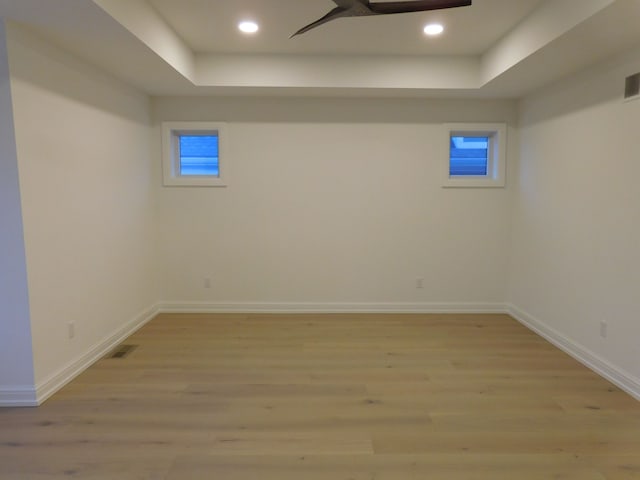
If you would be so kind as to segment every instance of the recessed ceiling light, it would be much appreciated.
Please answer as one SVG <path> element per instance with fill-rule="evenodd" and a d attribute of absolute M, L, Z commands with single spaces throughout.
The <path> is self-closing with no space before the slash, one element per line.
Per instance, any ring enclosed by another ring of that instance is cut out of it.
<path fill-rule="evenodd" d="M 429 24 L 424 27 L 424 33 L 427 35 L 431 36 L 435 36 L 439 35 L 443 33 L 444 29 L 443 25 L 435 23 L 433 24 Z"/>
<path fill-rule="evenodd" d="M 244 33 L 251 34 L 258 32 L 259 28 L 258 24 L 256 22 L 250 21 L 243 21 L 238 24 L 238 27 L 240 31 Z"/>

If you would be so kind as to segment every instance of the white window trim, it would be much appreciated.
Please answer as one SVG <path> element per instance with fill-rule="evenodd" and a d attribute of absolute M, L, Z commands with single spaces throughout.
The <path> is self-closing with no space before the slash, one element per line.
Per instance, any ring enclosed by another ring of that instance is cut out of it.
<path fill-rule="evenodd" d="M 505 186 L 506 180 L 507 125 L 503 123 L 452 123 L 444 125 L 443 135 L 445 144 L 442 174 L 442 186 L 446 188 L 500 188 Z M 489 137 L 488 172 L 486 176 L 450 176 L 450 142 L 452 136 L 482 136 Z"/>
<path fill-rule="evenodd" d="M 218 187 L 225 187 L 228 183 L 228 138 L 226 130 L 226 124 L 215 122 L 162 122 L 163 185 L 168 186 Z M 192 134 L 201 135 L 208 133 L 218 135 L 218 164 L 219 176 L 196 175 L 184 176 L 180 174 L 180 163 L 179 136 Z"/>

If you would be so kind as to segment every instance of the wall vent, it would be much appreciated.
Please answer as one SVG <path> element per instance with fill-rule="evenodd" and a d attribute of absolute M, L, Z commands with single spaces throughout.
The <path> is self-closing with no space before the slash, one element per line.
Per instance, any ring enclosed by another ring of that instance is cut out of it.
<path fill-rule="evenodd" d="M 626 101 L 632 100 L 640 98 L 640 73 L 636 73 L 636 74 L 626 77 L 625 84 L 625 90 L 624 97 Z"/>

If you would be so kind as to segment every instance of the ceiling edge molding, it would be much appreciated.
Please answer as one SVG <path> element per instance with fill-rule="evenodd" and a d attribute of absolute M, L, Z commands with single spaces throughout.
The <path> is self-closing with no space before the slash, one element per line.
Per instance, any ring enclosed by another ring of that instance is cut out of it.
<path fill-rule="evenodd" d="M 145 0 L 93 0 L 93 2 L 136 37 L 174 69 L 191 82 L 195 83 L 196 60 L 194 54 L 187 44 L 175 32 L 152 6 Z"/>
<path fill-rule="evenodd" d="M 482 56 L 481 73 L 482 85 L 486 84 L 493 80 L 559 38 L 619 0 L 582 0 L 578 3 L 574 0 L 547 0 L 509 33 L 505 36 Z"/>
<path fill-rule="evenodd" d="M 406 89 L 477 89 L 480 85 L 479 71 L 480 59 L 476 57 L 427 57 L 409 56 L 405 57 L 389 56 L 313 56 L 291 55 L 199 55 L 196 60 L 197 68 L 197 85 L 205 87 L 226 87 L 230 86 L 296 88 L 352 88 L 401 90 Z"/>

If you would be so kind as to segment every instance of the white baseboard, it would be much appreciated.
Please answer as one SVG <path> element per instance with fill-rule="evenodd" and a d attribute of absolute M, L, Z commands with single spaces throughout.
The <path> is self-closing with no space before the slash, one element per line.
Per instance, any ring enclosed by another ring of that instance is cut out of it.
<path fill-rule="evenodd" d="M 0 386 L 0 407 L 34 407 L 39 405 L 35 387 L 31 385 L 32 386 Z"/>
<path fill-rule="evenodd" d="M 68 364 L 42 382 L 38 384 L 35 390 L 36 393 L 37 405 L 40 405 L 55 393 L 124 340 L 143 326 L 159 313 L 159 307 L 155 305 L 135 317 L 112 334 L 102 340 L 89 349 L 86 353 Z"/>
<path fill-rule="evenodd" d="M 511 316 L 528 328 L 544 338 L 565 352 L 587 367 L 625 391 L 638 400 L 640 400 L 640 380 L 622 369 L 612 364 L 591 351 L 585 347 L 571 340 L 542 321 L 536 318 L 513 305 L 507 304 L 507 311 Z"/>
<path fill-rule="evenodd" d="M 164 313 L 472 313 L 506 313 L 505 304 L 501 303 L 270 303 L 248 302 L 165 302 L 159 305 L 159 312 Z"/>

